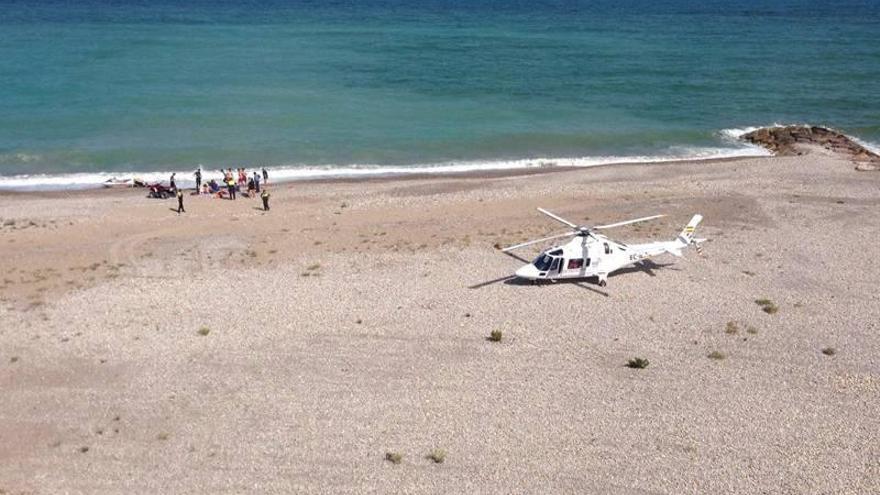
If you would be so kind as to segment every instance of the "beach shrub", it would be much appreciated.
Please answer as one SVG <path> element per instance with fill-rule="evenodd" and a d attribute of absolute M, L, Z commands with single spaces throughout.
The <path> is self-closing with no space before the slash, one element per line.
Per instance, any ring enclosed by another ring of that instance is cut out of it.
<path fill-rule="evenodd" d="M 836 349 L 832 347 L 827 347 L 821 350 L 822 353 L 827 356 L 832 356 L 836 354 Z"/>
<path fill-rule="evenodd" d="M 646 368 L 649 364 L 649 360 L 641 357 L 637 357 L 628 361 L 626 366 L 630 368 L 637 369 L 642 369 Z"/>
<path fill-rule="evenodd" d="M 725 328 L 725 333 L 732 335 L 737 334 L 739 329 L 738 324 L 734 321 L 728 321 Z"/>
<path fill-rule="evenodd" d="M 487 339 L 492 342 L 500 342 L 502 339 L 503 335 L 502 331 L 498 330 L 492 330 L 488 338 Z"/>
<path fill-rule="evenodd" d="M 199 328 L 198 333 L 199 335 L 203 336 L 207 336 L 210 332 L 210 328 L 207 327 L 207 326 L 203 326 Z"/>
<path fill-rule="evenodd" d="M 708 358 L 715 360 L 722 360 L 726 358 L 726 354 L 723 353 L 719 351 L 715 350 L 716 351 L 713 351 L 708 354 Z"/>
<path fill-rule="evenodd" d="M 444 462 L 446 456 L 446 452 L 441 449 L 434 449 L 428 454 L 427 458 L 431 460 L 435 463 L 439 464 Z"/>
<path fill-rule="evenodd" d="M 779 309 L 777 305 L 770 299 L 763 298 L 755 300 L 755 303 L 760 306 L 763 311 L 768 314 L 775 314 Z"/>
<path fill-rule="evenodd" d="M 399 453 L 395 452 L 390 452 L 390 451 L 385 453 L 385 460 L 390 462 L 394 464 L 400 464 L 402 461 L 403 456 Z"/>

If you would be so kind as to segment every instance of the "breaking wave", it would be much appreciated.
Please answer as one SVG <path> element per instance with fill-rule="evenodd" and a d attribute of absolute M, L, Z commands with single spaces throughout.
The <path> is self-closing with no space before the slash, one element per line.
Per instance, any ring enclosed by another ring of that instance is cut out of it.
<path fill-rule="evenodd" d="M 469 161 L 393 166 L 372 164 L 352 165 L 289 165 L 270 167 L 269 172 L 271 182 L 283 182 L 326 179 L 351 179 L 400 176 L 421 174 L 436 175 L 558 167 L 581 168 L 606 165 L 673 162 L 741 157 L 767 156 L 769 152 L 759 147 L 741 145 L 735 148 L 707 147 L 670 147 L 665 154 L 656 155 L 608 156 L 526 159 L 485 161 Z M 167 182 L 172 173 L 176 173 L 177 184 L 188 188 L 193 185 L 192 174 L 197 165 L 193 169 L 134 172 L 127 173 L 113 172 L 0 176 L 0 190 L 34 191 L 47 190 L 64 190 L 98 188 L 111 179 L 139 179 L 149 183 L 158 182 Z M 204 180 L 219 179 L 219 173 L 210 169 L 204 169 Z"/>

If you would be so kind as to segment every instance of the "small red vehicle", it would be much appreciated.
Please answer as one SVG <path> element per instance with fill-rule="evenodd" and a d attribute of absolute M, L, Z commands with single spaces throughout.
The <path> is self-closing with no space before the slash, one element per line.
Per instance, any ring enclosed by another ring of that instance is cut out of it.
<path fill-rule="evenodd" d="M 166 199 L 175 195 L 176 191 L 164 185 L 160 182 L 153 184 L 149 185 L 149 190 L 148 197 L 151 198 L 162 199 Z"/>

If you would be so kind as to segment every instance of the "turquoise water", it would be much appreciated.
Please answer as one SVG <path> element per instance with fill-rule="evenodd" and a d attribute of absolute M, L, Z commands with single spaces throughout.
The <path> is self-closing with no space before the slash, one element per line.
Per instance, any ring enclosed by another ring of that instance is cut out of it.
<path fill-rule="evenodd" d="M 198 0 L 181 5 L 171 1 L 45 2 L 0 0 L 0 176 L 42 175 L 95 174 L 113 175 L 246 165 L 288 169 L 288 175 L 348 168 L 394 170 L 414 166 L 519 166 L 571 159 L 583 164 L 625 158 L 674 158 L 755 152 L 732 140 L 733 130 L 776 123 L 806 122 L 833 126 L 869 142 L 880 143 L 880 2 L 795 0 L 729 2 L 717 0 L 523 1 L 455 0 L 235 2 Z"/>

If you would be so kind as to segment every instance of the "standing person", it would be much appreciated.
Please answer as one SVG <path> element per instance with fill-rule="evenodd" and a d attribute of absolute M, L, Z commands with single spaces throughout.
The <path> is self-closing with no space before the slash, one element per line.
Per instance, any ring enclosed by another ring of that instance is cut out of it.
<path fill-rule="evenodd" d="M 185 212 L 184 205 L 184 195 L 182 190 L 178 189 L 176 192 L 177 197 L 178 201 L 178 206 L 177 213 L 179 214 L 183 212 Z"/>
<path fill-rule="evenodd" d="M 176 191 L 177 189 L 176 185 L 175 180 L 176 173 L 172 173 L 169 180 L 170 184 L 170 189 Z"/>
<path fill-rule="evenodd" d="M 255 185 L 255 190 L 258 194 L 259 193 L 261 192 L 260 185 L 260 175 L 256 172 L 258 171 L 254 171 L 253 176 L 253 181 Z"/>
<path fill-rule="evenodd" d="M 268 190 L 264 188 L 263 191 L 260 196 L 262 200 L 264 211 L 269 211 L 269 204 L 270 194 Z"/>
<path fill-rule="evenodd" d="M 236 184 L 234 179 L 231 173 L 227 181 L 227 184 L 229 196 L 231 200 L 235 200 L 236 198 Z"/>
<path fill-rule="evenodd" d="M 262 169 L 262 173 L 264 185 L 268 185 L 268 172 L 266 168 L 264 166 Z"/>
<path fill-rule="evenodd" d="M 246 172 L 244 168 L 240 168 L 238 173 L 239 175 L 238 182 L 240 187 L 244 187 L 247 183 L 247 179 Z"/>
<path fill-rule="evenodd" d="M 196 184 L 196 191 L 200 191 L 201 189 L 202 176 L 201 167 L 195 171 L 193 175 L 194 175 Z"/>

